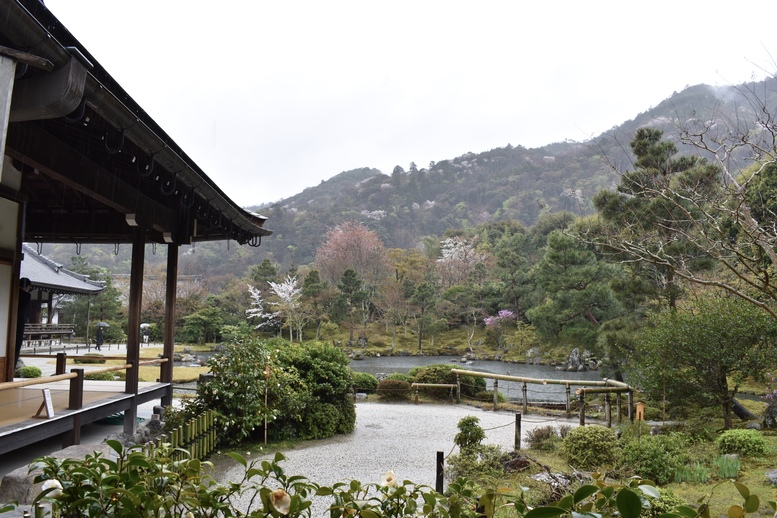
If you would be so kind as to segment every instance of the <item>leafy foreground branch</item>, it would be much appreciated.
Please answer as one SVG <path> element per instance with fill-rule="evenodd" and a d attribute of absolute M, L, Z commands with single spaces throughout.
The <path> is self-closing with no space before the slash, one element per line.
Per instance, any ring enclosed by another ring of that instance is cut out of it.
<path fill-rule="evenodd" d="M 485 490 L 476 490 L 474 485 L 461 478 L 451 484 L 444 495 L 426 486 L 407 481 L 400 482 L 392 472 L 386 473 L 379 483 L 366 484 L 356 480 L 323 487 L 301 476 L 287 476 L 280 464 L 286 457 L 276 452 L 274 459 L 249 462 L 239 454 L 231 453 L 231 457 L 246 469 L 242 480 L 224 485 L 214 480 L 207 472 L 213 469 L 212 464 L 194 459 L 172 460 L 173 449 L 168 445 L 123 447 L 118 441 L 107 441 L 115 453 L 115 458 L 108 458 L 97 452 L 82 460 L 42 457 L 32 467 L 41 471 L 34 481 L 42 484 L 42 491 L 34 503 L 49 502 L 56 517 L 148 517 L 177 516 L 186 518 L 222 516 L 273 517 L 312 517 L 312 498 L 329 499 L 329 518 L 370 518 L 418 516 L 440 518 L 512 516 L 530 518 L 552 518 L 558 516 L 636 518 L 650 509 L 650 499 L 660 498 L 659 492 L 651 482 L 633 478 L 622 483 L 610 482 L 597 472 L 592 475 L 592 481 L 550 505 L 531 507 L 524 498 L 525 488 L 515 489 L 496 486 Z M 761 502 L 744 485 L 735 483 L 744 503 L 729 507 L 728 516 L 734 518 L 757 512 Z M 681 505 L 663 516 L 680 518 L 709 517 L 710 494 L 696 509 Z M 13 509 L 13 505 L 4 507 L 0 512 Z"/>

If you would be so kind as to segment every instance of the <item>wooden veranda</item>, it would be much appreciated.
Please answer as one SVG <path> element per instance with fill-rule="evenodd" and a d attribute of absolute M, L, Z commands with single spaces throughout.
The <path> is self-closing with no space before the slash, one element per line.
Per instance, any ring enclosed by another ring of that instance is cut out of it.
<path fill-rule="evenodd" d="M 257 247 L 271 232 L 263 228 L 266 218 L 238 207 L 151 118 L 39 0 L 9 0 L 0 6 L 0 151 L 0 293 L 0 399 L 3 403 L 0 425 L 0 454 L 30 441 L 62 434 L 66 445 L 78 443 L 80 425 L 123 410 L 126 432 L 135 432 L 137 404 L 159 398 L 162 405 L 172 402 L 172 362 L 179 246 L 199 241 L 228 240 Z M 58 374 L 65 377 L 32 387 L 14 377 L 19 281 L 25 243 L 69 242 L 79 247 L 82 243 L 128 244 L 132 245 L 125 382 L 85 382 L 76 369 Z M 138 381 L 144 255 L 146 242 L 167 245 L 164 345 L 159 382 L 148 385 Z M 32 418 L 27 401 L 39 400 L 46 385 L 51 395 L 52 417 Z"/>

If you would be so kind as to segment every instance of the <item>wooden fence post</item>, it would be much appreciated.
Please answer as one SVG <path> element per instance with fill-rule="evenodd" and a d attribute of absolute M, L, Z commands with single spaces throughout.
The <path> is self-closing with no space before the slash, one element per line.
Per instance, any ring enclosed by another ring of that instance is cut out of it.
<path fill-rule="evenodd" d="M 497 410 L 498 400 L 498 379 L 494 379 L 493 392 L 493 410 L 495 411 Z"/>
<path fill-rule="evenodd" d="M 515 423 L 514 450 L 521 450 L 521 414 L 516 412 L 515 419 Z"/>
<path fill-rule="evenodd" d="M 611 401 L 611 397 L 609 392 L 604 394 L 605 408 L 605 415 L 608 429 L 612 427 L 612 418 Z"/>
<path fill-rule="evenodd" d="M 570 400 L 571 388 L 569 384 L 565 385 L 565 403 L 566 417 L 568 420 L 571 416 L 571 402 Z"/>
<path fill-rule="evenodd" d="M 444 483 L 444 452 L 438 451 L 436 455 L 436 488 L 435 488 L 438 493 L 442 494 L 444 489 L 443 485 Z"/>
<path fill-rule="evenodd" d="M 528 413 L 528 404 L 527 387 L 527 383 L 524 381 L 522 384 L 522 412 L 526 414 Z"/>
<path fill-rule="evenodd" d="M 581 392 L 579 396 L 580 407 L 579 424 L 581 426 L 585 426 L 585 397 L 584 392 Z"/>

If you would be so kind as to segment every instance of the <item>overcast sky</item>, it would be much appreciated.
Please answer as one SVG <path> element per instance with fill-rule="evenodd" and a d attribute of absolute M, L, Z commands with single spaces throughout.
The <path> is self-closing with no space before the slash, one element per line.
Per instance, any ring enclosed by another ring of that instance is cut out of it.
<path fill-rule="evenodd" d="M 777 31 L 771 29 L 777 10 L 774 0 L 758 0 L 740 4 L 715 0 L 634 2 L 622 1 L 414 1 L 158 0 L 45 0 L 46 5 L 98 61 L 232 199 L 243 207 L 286 198 L 346 170 L 370 166 L 390 174 L 395 165 L 427 167 L 428 163 L 510 144 L 534 147 L 565 140 L 583 141 L 632 118 L 685 87 L 700 83 L 728 85 L 761 78 L 777 69 Z"/>

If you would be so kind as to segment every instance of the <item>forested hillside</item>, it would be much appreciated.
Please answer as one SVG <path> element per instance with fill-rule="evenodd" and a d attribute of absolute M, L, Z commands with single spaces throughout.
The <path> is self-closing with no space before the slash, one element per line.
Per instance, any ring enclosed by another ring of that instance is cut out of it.
<path fill-rule="evenodd" d="M 512 220 L 529 227 L 543 214 L 566 210 L 578 215 L 592 214 L 592 200 L 597 191 L 616 186 L 622 172 L 632 167 L 628 144 L 638 127 L 649 126 L 663 130 L 670 141 L 677 141 L 680 128 L 690 121 L 741 120 L 742 125 L 754 120 L 756 107 L 750 105 L 743 94 L 756 92 L 767 105 L 775 103 L 775 79 L 770 78 L 761 82 L 724 88 L 701 85 L 689 87 L 609 131 L 586 142 L 560 142 L 533 149 L 508 144 L 486 151 L 472 152 L 426 164 L 397 165 L 393 171 L 382 172 L 369 167 L 343 172 L 290 198 L 271 204 L 248 207 L 268 217 L 267 227 L 275 231 L 259 248 L 241 247 L 233 243 L 204 243 L 182 249 L 181 268 L 184 273 L 196 275 L 244 275 L 254 265 L 267 258 L 284 269 L 293 264 L 304 265 L 312 262 L 327 230 L 347 220 L 359 221 L 376 232 L 386 246 L 392 248 L 416 248 L 426 236 L 442 236 L 447 230 L 469 228 L 489 222 Z M 129 246 L 98 250 L 85 244 L 82 254 L 88 256 L 91 262 L 117 273 L 129 272 Z M 75 250 L 72 245 L 45 245 L 43 253 L 67 265 Z M 150 246 L 147 262 L 163 264 L 163 255 L 154 255 Z M 698 152 L 680 147 L 680 152 Z"/>

